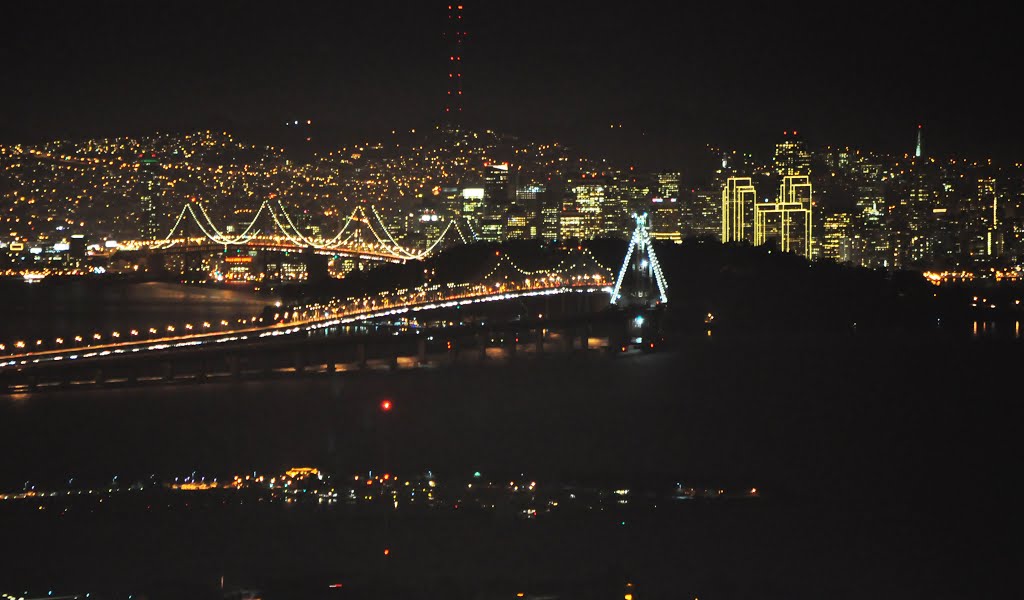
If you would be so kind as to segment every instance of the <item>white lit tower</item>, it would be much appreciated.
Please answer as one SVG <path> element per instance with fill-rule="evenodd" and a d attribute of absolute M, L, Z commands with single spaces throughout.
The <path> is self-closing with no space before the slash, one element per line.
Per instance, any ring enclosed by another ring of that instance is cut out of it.
<path fill-rule="evenodd" d="M 463 18 L 463 4 L 450 4 L 448 8 L 448 27 L 445 35 L 449 43 L 449 74 L 449 78 L 445 108 L 446 117 L 451 121 L 456 119 L 463 111 L 462 93 L 462 50 L 463 42 L 467 34 Z"/>
<path fill-rule="evenodd" d="M 664 306 L 667 302 L 667 283 L 654 250 L 647 213 L 634 214 L 635 226 L 628 248 L 611 293 L 611 304 L 624 312 L 624 328 L 621 332 L 621 338 L 609 345 L 612 351 L 625 351 L 628 347 L 637 345 L 645 351 L 653 350 L 660 342 L 660 332 Z"/>
<path fill-rule="evenodd" d="M 615 285 L 611 293 L 611 302 L 621 307 L 636 307 L 653 308 L 668 301 L 667 294 L 667 283 L 663 275 L 653 246 L 647 214 L 634 214 L 635 226 L 625 258 L 620 268 Z"/>

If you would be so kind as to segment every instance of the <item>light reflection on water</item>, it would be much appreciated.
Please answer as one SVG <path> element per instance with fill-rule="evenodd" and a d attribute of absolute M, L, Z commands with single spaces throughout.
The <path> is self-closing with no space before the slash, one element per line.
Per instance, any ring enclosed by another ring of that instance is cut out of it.
<path fill-rule="evenodd" d="M 994 321 L 984 321 L 974 320 L 971 326 L 971 337 L 974 339 L 1013 339 L 1017 340 L 1021 339 L 1021 320 L 1014 321 L 1012 325 L 1012 335 L 1007 324 L 1000 324 Z"/>

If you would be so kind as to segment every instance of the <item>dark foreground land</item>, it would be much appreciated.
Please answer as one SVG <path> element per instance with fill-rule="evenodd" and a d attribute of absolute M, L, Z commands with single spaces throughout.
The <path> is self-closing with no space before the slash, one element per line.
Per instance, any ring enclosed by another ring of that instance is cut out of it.
<path fill-rule="evenodd" d="M 479 368 L 464 367 L 201 386 L 86 392 L 7 398 L 0 405 L 0 450 L 4 490 L 20 489 L 26 481 L 57 485 L 64 476 L 90 478 L 280 470 L 306 464 L 349 474 L 377 464 L 406 475 L 431 469 L 440 480 L 479 471 L 496 477 L 523 473 L 540 481 L 665 486 L 680 481 L 761 490 L 756 501 L 691 502 L 647 510 L 600 511 L 526 520 L 470 511 L 395 512 L 386 520 L 333 508 L 275 505 L 144 509 L 118 506 L 65 513 L 0 506 L 0 592 L 93 591 L 93 597 L 216 598 L 222 574 L 227 585 L 261 589 L 265 598 L 513 598 L 517 592 L 566 598 L 621 598 L 626 581 L 635 583 L 636 598 L 929 598 L 999 597 L 1005 575 L 1021 565 L 1011 490 L 1019 468 L 1019 373 L 1024 347 L 1011 340 L 975 340 L 949 335 L 766 335 L 685 338 L 669 353 L 612 358 L 552 356 Z M 382 420 L 378 402 L 391 397 L 395 409 Z"/>

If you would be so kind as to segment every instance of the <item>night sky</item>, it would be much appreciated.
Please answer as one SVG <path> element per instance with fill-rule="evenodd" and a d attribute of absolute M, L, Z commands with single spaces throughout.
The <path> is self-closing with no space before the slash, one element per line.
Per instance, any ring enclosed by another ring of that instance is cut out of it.
<path fill-rule="evenodd" d="M 558 139 L 597 154 L 658 168 L 683 166 L 707 143 L 764 152 L 784 129 L 798 129 L 812 145 L 850 145 L 891 152 L 911 151 L 917 122 L 924 122 L 929 153 L 1024 160 L 1017 84 L 1022 46 L 1009 15 L 977 8 L 940 13 L 929 3 L 908 7 L 822 3 L 801 7 L 772 3 L 752 11 L 738 3 L 619 3 L 608 9 L 597 3 L 483 2 L 469 0 L 464 11 L 468 36 L 464 50 L 465 123 L 540 140 Z M 442 34 L 447 24 L 446 2 L 135 2 L 19 3 L 0 18 L 0 42 L 5 60 L 0 108 L 0 140 L 24 141 L 224 127 L 249 140 L 271 142 L 286 139 L 285 119 L 313 119 L 316 143 L 329 148 L 403 128 L 424 127 L 442 121 L 449 49 Z"/>

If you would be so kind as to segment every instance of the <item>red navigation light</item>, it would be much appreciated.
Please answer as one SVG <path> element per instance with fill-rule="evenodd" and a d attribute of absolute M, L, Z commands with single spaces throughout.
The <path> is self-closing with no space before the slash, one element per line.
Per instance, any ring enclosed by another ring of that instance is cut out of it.
<path fill-rule="evenodd" d="M 384 550 L 384 554 L 385 556 L 389 556 L 390 554 L 390 550 L 389 548 L 385 548 Z"/>
<path fill-rule="evenodd" d="M 389 400 L 385 400 L 381 401 L 380 406 L 381 410 L 385 412 L 388 412 L 392 409 L 393 405 L 391 401 Z"/>
<path fill-rule="evenodd" d="M 340 583 L 335 583 L 333 584 L 329 584 L 328 588 L 335 589 L 342 588 L 344 584 Z"/>

